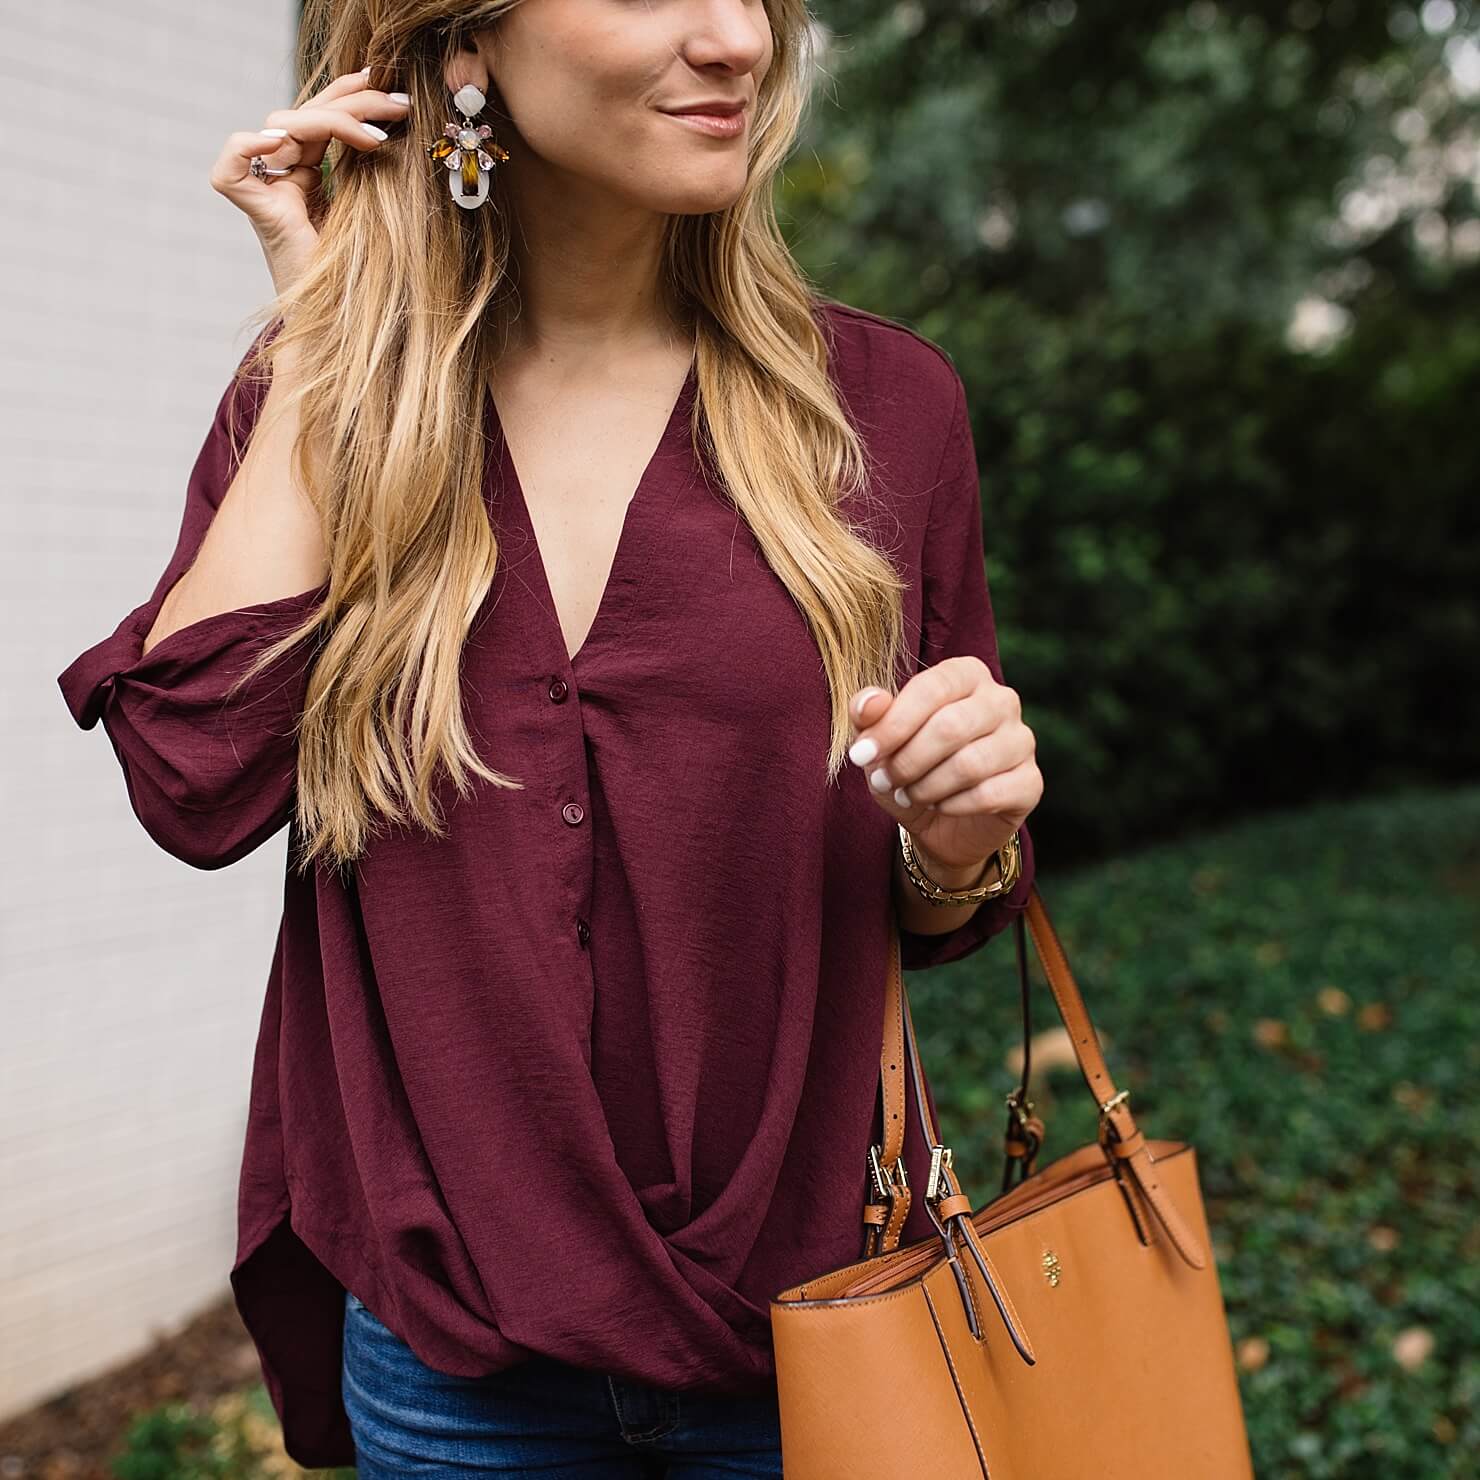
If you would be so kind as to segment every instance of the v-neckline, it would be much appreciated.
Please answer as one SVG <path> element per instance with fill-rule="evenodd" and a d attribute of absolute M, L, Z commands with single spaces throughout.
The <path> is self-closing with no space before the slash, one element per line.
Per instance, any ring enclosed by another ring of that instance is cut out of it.
<path fill-rule="evenodd" d="M 553 633 L 554 645 L 567 671 L 573 669 L 616 618 L 619 600 L 625 591 L 629 599 L 641 567 L 641 548 L 647 523 L 645 516 L 652 483 L 674 444 L 687 432 L 689 410 L 696 384 L 697 362 L 693 358 L 655 446 L 624 509 L 620 530 L 596 609 L 585 634 L 573 653 L 568 649 L 539 542 L 519 475 L 491 387 L 485 383 L 484 409 L 486 427 L 498 445 L 499 486 L 506 492 L 511 527 L 517 527 L 527 543 L 523 559 L 531 564 L 533 575 L 532 589 Z"/>

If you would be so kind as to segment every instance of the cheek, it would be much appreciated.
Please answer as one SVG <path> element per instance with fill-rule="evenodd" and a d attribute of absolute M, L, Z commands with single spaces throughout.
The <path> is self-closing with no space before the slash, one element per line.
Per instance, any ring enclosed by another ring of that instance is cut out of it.
<path fill-rule="evenodd" d="M 659 34 L 647 35 L 629 23 L 620 27 L 593 21 L 589 5 L 557 4 L 546 10 L 539 30 L 530 25 L 513 37 L 500 66 L 508 82 L 500 89 L 526 143 L 550 163 L 578 174 L 609 176 L 617 162 L 628 160 L 640 145 L 652 146 L 653 122 L 661 123 L 652 106 L 673 63 L 672 53 Z"/>
<path fill-rule="evenodd" d="M 745 147 L 716 148 L 661 113 L 657 105 L 701 91 L 678 63 L 669 23 L 660 8 L 645 10 L 646 24 L 627 13 L 618 27 L 584 0 L 546 0 L 546 8 L 527 11 L 531 22 L 511 34 L 501 64 L 500 89 L 526 147 L 552 167 L 661 212 L 706 212 L 725 208 L 743 187 L 747 172 Z"/>
<path fill-rule="evenodd" d="M 744 149 L 737 146 L 721 151 L 659 112 L 649 99 L 662 95 L 641 84 L 592 85 L 590 78 L 558 99 L 551 95 L 535 103 L 528 118 L 517 114 L 526 144 L 548 164 L 579 180 L 589 181 L 620 196 L 659 211 L 705 211 L 723 208 L 743 183 L 746 172 Z"/>
<path fill-rule="evenodd" d="M 521 131 L 529 148 L 546 164 L 576 180 L 587 181 L 621 195 L 645 199 L 672 173 L 677 162 L 671 152 L 672 142 L 662 136 L 675 129 L 650 110 L 630 100 L 591 98 L 536 110 L 535 116 L 527 123 L 521 117 Z"/>

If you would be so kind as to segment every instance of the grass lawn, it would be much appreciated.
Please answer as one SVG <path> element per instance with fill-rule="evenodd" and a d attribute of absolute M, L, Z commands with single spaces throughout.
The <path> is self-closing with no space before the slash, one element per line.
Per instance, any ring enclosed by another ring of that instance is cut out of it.
<path fill-rule="evenodd" d="M 1195 842 L 1161 845 L 1070 876 L 1039 857 L 1040 886 L 1119 1084 L 1146 1134 L 1195 1144 L 1258 1476 L 1438 1480 L 1480 1476 L 1480 786 L 1391 796 L 1260 818 Z M 1003 1106 L 1022 1032 L 1012 931 L 971 959 L 908 979 L 917 1031 L 964 1187 L 978 1207 L 1001 1185 Z M 1048 1126 L 1039 1166 L 1094 1137 L 1095 1107 L 1073 1062 L 1037 1074 L 1032 1097 Z M 1035 1036 L 1062 1026 L 1030 943 Z"/>

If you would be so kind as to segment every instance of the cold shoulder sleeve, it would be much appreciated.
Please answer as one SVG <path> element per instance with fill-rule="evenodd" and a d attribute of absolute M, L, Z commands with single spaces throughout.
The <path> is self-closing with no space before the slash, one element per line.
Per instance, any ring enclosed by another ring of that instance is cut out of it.
<path fill-rule="evenodd" d="M 325 596 L 328 582 L 304 593 L 215 614 L 182 627 L 143 654 L 143 642 L 177 580 L 190 568 L 239 464 L 232 454 L 232 429 L 239 452 L 244 451 L 267 393 L 261 376 L 238 381 L 235 375 L 222 396 L 188 480 L 177 547 L 147 600 L 124 617 L 112 634 L 80 654 L 57 678 L 75 723 L 88 730 L 101 721 L 120 763 L 132 808 L 149 835 L 167 852 L 196 867 L 213 870 L 239 860 L 280 829 L 291 815 L 296 786 L 296 731 L 312 659 L 312 639 L 301 642 L 228 698 L 233 682 L 262 649 L 297 626 Z"/>
<path fill-rule="evenodd" d="M 922 603 L 919 660 L 921 669 L 965 653 L 980 657 L 999 684 L 1005 682 L 997 647 L 994 618 L 986 576 L 980 481 L 964 386 L 953 369 L 956 405 L 933 491 L 921 565 Z M 1021 828 L 1022 875 L 1009 894 L 980 905 L 970 919 L 956 929 L 936 935 L 900 929 L 901 964 L 904 969 L 927 968 L 963 959 L 1009 926 L 1026 907 L 1034 876 L 1034 851 L 1027 826 Z"/>

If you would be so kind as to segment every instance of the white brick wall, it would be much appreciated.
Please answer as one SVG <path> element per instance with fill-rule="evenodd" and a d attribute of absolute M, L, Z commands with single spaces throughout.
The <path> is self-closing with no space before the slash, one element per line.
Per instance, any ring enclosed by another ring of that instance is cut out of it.
<path fill-rule="evenodd" d="M 5 642 L 1 657 L 4 835 L 0 882 L 0 1420 L 128 1357 L 226 1291 L 251 1051 L 279 913 L 286 834 L 226 871 L 198 872 L 162 853 L 135 821 L 105 732 L 75 728 L 55 681 L 62 668 L 148 595 L 173 548 L 189 469 L 229 375 L 250 339 L 239 321 L 272 290 L 251 226 L 206 180 L 225 134 L 290 101 L 295 2 L 242 6 L 226 0 L 82 0 L 63 8 L 1 0 L 0 309 L 0 483 Z"/>

